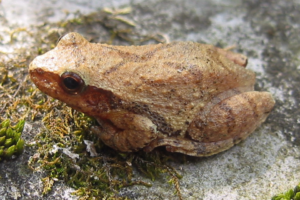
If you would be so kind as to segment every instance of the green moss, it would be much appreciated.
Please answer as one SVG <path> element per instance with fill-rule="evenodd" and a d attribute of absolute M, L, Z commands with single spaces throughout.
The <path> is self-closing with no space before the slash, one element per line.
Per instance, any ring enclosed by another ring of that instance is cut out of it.
<path fill-rule="evenodd" d="M 18 155 L 22 153 L 24 146 L 24 141 L 21 137 L 21 133 L 22 133 L 25 121 L 24 120 L 20 120 L 15 126 L 12 126 L 9 119 L 5 119 L 0 125 L 0 161 L 6 159 L 11 159 L 13 155 Z"/>
<path fill-rule="evenodd" d="M 272 200 L 300 200 L 300 183 L 293 189 L 291 189 L 286 192 L 276 195 L 272 197 Z"/>

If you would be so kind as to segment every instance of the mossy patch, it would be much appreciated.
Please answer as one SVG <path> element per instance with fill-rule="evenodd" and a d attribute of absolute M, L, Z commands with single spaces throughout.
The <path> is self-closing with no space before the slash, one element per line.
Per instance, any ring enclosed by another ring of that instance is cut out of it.
<path fill-rule="evenodd" d="M 0 125 L 0 161 L 6 159 L 10 159 L 14 156 L 18 155 L 22 153 L 24 148 L 24 141 L 21 137 L 25 121 L 24 120 L 20 120 L 15 126 L 12 126 L 9 119 L 5 119 Z"/>
<path fill-rule="evenodd" d="M 291 189 L 283 193 L 276 195 L 272 197 L 272 200 L 300 200 L 300 183 L 293 189 Z"/>

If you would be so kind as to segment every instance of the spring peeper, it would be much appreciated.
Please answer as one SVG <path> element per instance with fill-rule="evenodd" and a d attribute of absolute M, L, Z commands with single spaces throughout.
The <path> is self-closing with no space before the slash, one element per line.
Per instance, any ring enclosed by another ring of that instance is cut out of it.
<path fill-rule="evenodd" d="M 255 73 L 245 68 L 248 60 L 245 56 L 209 45 L 192 42 L 174 42 L 167 44 L 159 44 L 140 46 L 114 46 L 103 44 L 90 43 L 78 33 L 69 33 L 62 38 L 55 49 L 34 59 L 29 68 L 31 79 L 41 91 L 64 102 L 73 108 L 97 119 L 99 126 L 94 129 L 105 144 L 122 152 L 129 152 L 141 149 L 149 151 L 159 146 L 166 146 L 167 151 L 183 153 L 194 156 L 209 156 L 228 149 L 247 137 L 264 121 L 272 109 L 275 102 L 270 93 L 254 91 Z"/>

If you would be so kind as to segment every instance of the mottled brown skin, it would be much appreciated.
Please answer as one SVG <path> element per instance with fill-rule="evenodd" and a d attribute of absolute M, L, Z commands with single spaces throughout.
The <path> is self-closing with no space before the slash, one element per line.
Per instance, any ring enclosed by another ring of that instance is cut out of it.
<path fill-rule="evenodd" d="M 167 151 L 183 153 L 194 156 L 209 156 L 228 149 L 248 136 L 264 121 L 272 109 L 275 103 L 270 93 L 254 91 L 255 73 L 245 68 L 248 59 L 242 55 L 208 45 L 191 42 L 175 42 L 168 44 L 163 44 L 140 46 L 115 46 L 90 43 L 77 33 L 69 33 L 61 39 L 56 48 L 43 55 L 36 58 L 30 65 L 29 70 L 31 78 L 38 88 L 45 93 L 66 103 L 73 108 L 96 118 L 100 126 L 94 129 L 105 144 L 117 150 L 124 152 L 136 151 L 142 149 L 149 151 L 159 146 L 166 146 Z M 65 72 L 69 72 L 84 83 L 80 90 L 69 92 L 65 85 Z"/>

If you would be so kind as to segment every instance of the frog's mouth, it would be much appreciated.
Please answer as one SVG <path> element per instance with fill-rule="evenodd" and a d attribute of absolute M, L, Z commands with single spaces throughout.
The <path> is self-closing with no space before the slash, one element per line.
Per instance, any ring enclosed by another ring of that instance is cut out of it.
<path fill-rule="evenodd" d="M 40 68 L 34 68 L 36 69 L 32 69 L 29 71 L 30 77 L 31 79 L 38 88 L 42 91 L 48 95 L 53 96 L 51 97 L 58 98 L 60 95 L 59 90 L 60 86 L 59 88 L 60 77 L 56 74 L 52 72 L 47 72 Z"/>

